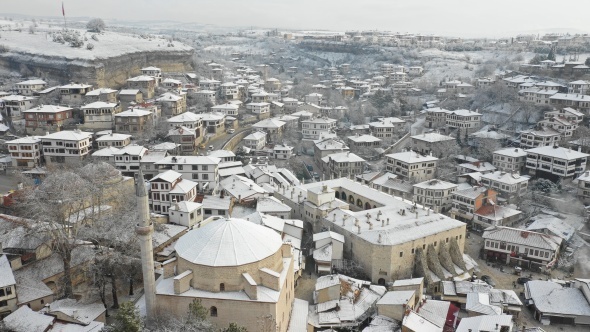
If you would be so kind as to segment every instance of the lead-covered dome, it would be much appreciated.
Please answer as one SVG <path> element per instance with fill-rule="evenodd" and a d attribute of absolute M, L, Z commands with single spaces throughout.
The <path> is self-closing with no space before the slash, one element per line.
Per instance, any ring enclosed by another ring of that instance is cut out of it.
<path fill-rule="evenodd" d="M 282 247 L 282 241 L 280 235 L 271 229 L 242 219 L 230 218 L 213 221 L 200 228 L 193 229 L 178 240 L 175 246 L 176 253 L 181 258 L 191 263 L 200 265 L 221 267 L 222 266 L 238 266 L 259 261 L 276 253 Z"/>

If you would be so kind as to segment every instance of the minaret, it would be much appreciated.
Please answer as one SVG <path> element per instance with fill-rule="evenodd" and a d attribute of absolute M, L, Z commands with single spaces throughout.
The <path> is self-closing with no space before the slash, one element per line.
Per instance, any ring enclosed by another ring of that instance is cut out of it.
<path fill-rule="evenodd" d="M 143 277 L 146 308 L 146 317 L 150 318 L 154 316 L 156 303 L 155 287 L 154 264 L 152 241 L 153 226 L 150 220 L 149 206 L 148 201 L 148 196 L 142 171 L 140 168 L 138 175 L 136 186 L 136 194 L 138 218 L 138 222 L 136 228 L 136 233 L 139 239 L 141 251 L 141 257 Z"/>

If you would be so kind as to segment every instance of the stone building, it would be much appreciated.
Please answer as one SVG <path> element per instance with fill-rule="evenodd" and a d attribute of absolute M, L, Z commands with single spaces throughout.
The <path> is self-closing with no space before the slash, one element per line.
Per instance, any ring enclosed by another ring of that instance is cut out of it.
<path fill-rule="evenodd" d="M 174 247 L 178 257 L 163 264 L 164 274 L 156 289 L 156 306 L 160 313 L 181 317 L 185 317 L 189 304 L 197 298 L 209 312 L 208 320 L 218 328 L 224 328 L 234 321 L 250 331 L 260 331 L 259 321 L 267 316 L 271 325 L 276 325 L 276 331 L 284 332 L 288 329 L 294 298 L 294 281 L 292 247 L 289 243 L 283 243 L 280 235 L 271 229 L 245 220 L 232 218 L 215 220 L 189 232 L 180 238 Z"/>

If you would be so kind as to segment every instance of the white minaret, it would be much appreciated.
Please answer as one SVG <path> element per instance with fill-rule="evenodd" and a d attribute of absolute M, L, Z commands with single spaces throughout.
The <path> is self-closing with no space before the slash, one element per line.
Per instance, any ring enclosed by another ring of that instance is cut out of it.
<path fill-rule="evenodd" d="M 136 194 L 138 218 L 138 222 L 136 228 L 136 233 L 140 241 L 142 268 L 143 275 L 144 289 L 146 308 L 146 317 L 154 317 L 156 301 L 155 288 L 154 263 L 152 241 L 153 226 L 150 220 L 149 206 L 148 201 L 148 196 L 142 171 L 139 170 L 136 186 Z"/>

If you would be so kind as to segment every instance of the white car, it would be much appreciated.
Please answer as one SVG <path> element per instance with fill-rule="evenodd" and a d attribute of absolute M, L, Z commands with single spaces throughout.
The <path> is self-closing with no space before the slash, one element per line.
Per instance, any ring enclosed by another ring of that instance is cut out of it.
<path fill-rule="evenodd" d="M 230 129 L 227 131 L 230 135 L 231 134 L 235 133 L 235 129 Z"/>

